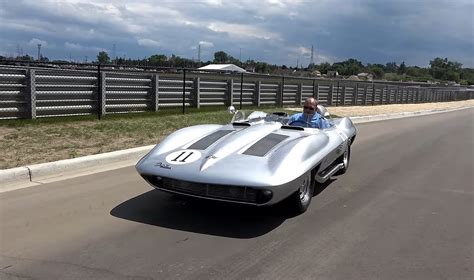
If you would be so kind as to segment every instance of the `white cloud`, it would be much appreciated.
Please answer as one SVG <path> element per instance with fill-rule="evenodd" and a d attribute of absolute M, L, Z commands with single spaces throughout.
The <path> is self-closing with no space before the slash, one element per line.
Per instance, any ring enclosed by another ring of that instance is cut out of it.
<path fill-rule="evenodd" d="M 138 45 L 151 48 L 159 47 L 161 44 L 157 41 L 151 39 L 146 38 L 142 39 L 137 39 Z"/>
<path fill-rule="evenodd" d="M 223 5 L 223 1 L 221 0 L 205 0 L 205 4 L 206 3 L 212 6 L 221 6 Z"/>
<path fill-rule="evenodd" d="M 234 37 L 247 37 L 267 40 L 274 39 L 282 39 L 278 33 L 273 32 L 251 25 L 241 24 L 237 24 L 221 22 L 213 22 L 208 25 L 208 29 L 215 32 L 220 32 L 229 34 L 229 36 Z"/>
<path fill-rule="evenodd" d="M 305 56 L 307 56 L 311 54 L 311 49 L 306 47 L 300 46 L 301 47 L 297 47 L 295 51 L 300 55 Z"/>
<path fill-rule="evenodd" d="M 28 44 L 32 46 L 36 46 L 41 43 L 42 47 L 47 47 L 48 45 L 46 41 L 35 38 L 34 38 L 30 40 Z"/>
<path fill-rule="evenodd" d="M 211 42 L 205 41 L 201 41 L 198 43 L 202 46 L 200 47 L 214 47 L 214 44 Z"/>
<path fill-rule="evenodd" d="M 97 52 L 104 51 L 104 49 L 102 48 L 91 46 L 84 46 L 80 44 L 76 43 L 65 42 L 64 46 L 68 49 L 78 51 L 90 51 Z"/>

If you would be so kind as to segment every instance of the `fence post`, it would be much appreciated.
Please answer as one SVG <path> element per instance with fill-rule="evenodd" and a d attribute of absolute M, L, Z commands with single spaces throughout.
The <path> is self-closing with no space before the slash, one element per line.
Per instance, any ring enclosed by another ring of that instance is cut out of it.
<path fill-rule="evenodd" d="M 152 74 L 151 94 L 151 107 L 152 111 L 157 112 L 159 108 L 159 94 L 158 96 L 159 88 L 159 75 L 155 74 Z"/>
<path fill-rule="evenodd" d="M 102 112 L 101 107 L 102 102 L 101 97 L 102 99 L 102 92 L 101 94 L 102 88 L 101 83 L 102 85 L 101 72 L 101 67 L 100 62 L 97 67 L 97 116 L 99 120 L 100 120 L 102 116 Z"/>
<path fill-rule="evenodd" d="M 100 117 L 99 118 L 106 114 L 106 72 L 101 72 L 100 79 L 101 80 L 100 85 L 101 86 L 100 91 L 100 99 L 99 108 L 98 108 L 100 113 L 99 114 Z"/>
<path fill-rule="evenodd" d="M 327 102 L 328 104 L 326 105 L 331 106 L 333 105 L 333 86 L 332 82 L 331 82 L 328 93 L 328 97 L 326 98 L 328 98 Z"/>
<path fill-rule="evenodd" d="M 186 69 L 183 69 L 183 73 L 182 90 L 182 114 L 185 114 L 185 101 L 186 85 Z"/>
<path fill-rule="evenodd" d="M 387 104 L 391 104 L 391 89 L 388 85 L 387 88 Z"/>
<path fill-rule="evenodd" d="M 261 84 L 261 81 L 259 80 L 255 83 L 254 96 L 254 105 L 258 107 L 260 107 L 261 104 L 260 103 Z"/>
<path fill-rule="evenodd" d="M 226 100 L 227 106 L 232 106 L 233 104 L 233 79 L 229 79 L 227 82 Z"/>
<path fill-rule="evenodd" d="M 301 106 L 302 100 L 302 93 L 303 85 L 301 82 L 298 86 L 296 94 L 296 106 Z"/>
<path fill-rule="evenodd" d="M 238 109 L 242 110 L 242 106 L 243 92 L 243 73 L 241 73 L 240 82 L 240 108 Z"/>
<path fill-rule="evenodd" d="M 36 119 L 36 82 L 35 75 L 36 77 L 35 69 L 30 69 L 26 72 L 27 76 L 27 80 L 26 78 L 27 86 L 26 98 L 27 100 L 27 117 L 31 119 Z"/>
<path fill-rule="evenodd" d="M 358 91 L 358 83 L 356 83 L 355 86 L 353 93 L 352 105 L 357 105 Z"/>
<path fill-rule="evenodd" d="M 395 93 L 395 102 L 396 104 L 399 103 L 400 88 L 398 85 Z"/>
<path fill-rule="evenodd" d="M 367 105 L 367 101 L 368 89 L 368 84 L 365 84 L 364 92 L 363 97 L 363 105 Z"/>
<path fill-rule="evenodd" d="M 194 80 L 194 87 L 193 85 L 194 91 L 194 104 L 197 109 L 201 108 L 200 107 L 200 77 L 195 77 Z"/>
<path fill-rule="evenodd" d="M 343 85 L 342 88 L 342 106 L 345 106 L 346 96 L 346 85 Z"/>
<path fill-rule="evenodd" d="M 373 85 L 372 90 L 372 105 L 376 104 L 375 103 L 375 99 L 376 91 L 375 84 L 371 84 Z"/>
<path fill-rule="evenodd" d="M 316 83 L 313 87 L 314 97 L 315 99 L 319 101 L 319 83 Z M 314 79 L 313 82 L 315 81 Z"/>
<path fill-rule="evenodd" d="M 278 107 L 283 107 L 283 97 L 284 93 L 285 81 L 284 76 L 282 76 L 282 79 L 280 83 L 279 82 L 279 87 L 277 92 L 277 96 L 276 105 Z"/>
<path fill-rule="evenodd" d="M 384 101 L 385 89 L 386 88 L 382 87 L 380 89 L 380 97 L 379 104 L 381 105 L 385 104 L 383 103 Z"/>

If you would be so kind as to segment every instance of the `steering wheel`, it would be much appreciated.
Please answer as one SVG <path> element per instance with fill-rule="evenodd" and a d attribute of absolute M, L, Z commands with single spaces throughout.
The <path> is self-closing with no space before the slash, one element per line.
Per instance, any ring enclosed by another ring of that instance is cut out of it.
<path fill-rule="evenodd" d="M 293 121 L 289 123 L 288 124 L 288 125 L 292 125 L 296 123 L 300 123 L 304 125 L 307 125 L 307 127 L 313 127 L 312 124 L 303 120 L 297 120 Z"/>

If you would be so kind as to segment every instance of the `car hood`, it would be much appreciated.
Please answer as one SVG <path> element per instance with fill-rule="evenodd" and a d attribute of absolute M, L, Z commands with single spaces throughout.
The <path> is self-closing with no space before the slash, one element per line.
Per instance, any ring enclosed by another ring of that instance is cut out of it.
<path fill-rule="evenodd" d="M 328 134 L 316 129 L 297 130 L 286 127 L 277 122 L 264 122 L 248 126 L 244 124 L 232 124 L 216 127 L 205 127 L 197 130 L 207 130 L 199 136 L 195 136 L 197 132 L 187 134 L 179 131 L 169 136 L 166 140 L 166 145 L 159 144 L 135 166 L 141 175 L 153 175 L 196 182 L 239 185 L 248 184 L 255 186 L 274 186 L 293 180 L 311 168 L 318 160 L 322 160 L 331 149 Z M 178 144 L 170 149 L 170 143 Z"/>

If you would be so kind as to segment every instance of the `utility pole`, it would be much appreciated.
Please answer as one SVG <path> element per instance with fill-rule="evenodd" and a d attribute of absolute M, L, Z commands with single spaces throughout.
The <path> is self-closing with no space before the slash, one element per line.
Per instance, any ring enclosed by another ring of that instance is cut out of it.
<path fill-rule="evenodd" d="M 37 44 L 38 50 L 38 61 L 40 61 L 41 53 L 41 44 Z"/>
<path fill-rule="evenodd" d="M 116 45 L 114 42 L 113 46 L 112 59 L 114 65 L 116 62 L 116 58 L 115 60 L 116 54 Z"/>
<path fill-rule="evenodd" d="M 199 42 L 198 47 L 198 66 L 200 66 L 201 60 L 201 45 Z"/>
<path fill-rule="evenodd" d="M 241 54 L 242 48 L 239 48 L 239 62 L 241 62 Z"/>
<path fill-rule="evenodd" d="M 311 54 L 310 63 L 311 65 L 314 64 L 314 49 L 312 44 L 311 49 Z"/>

